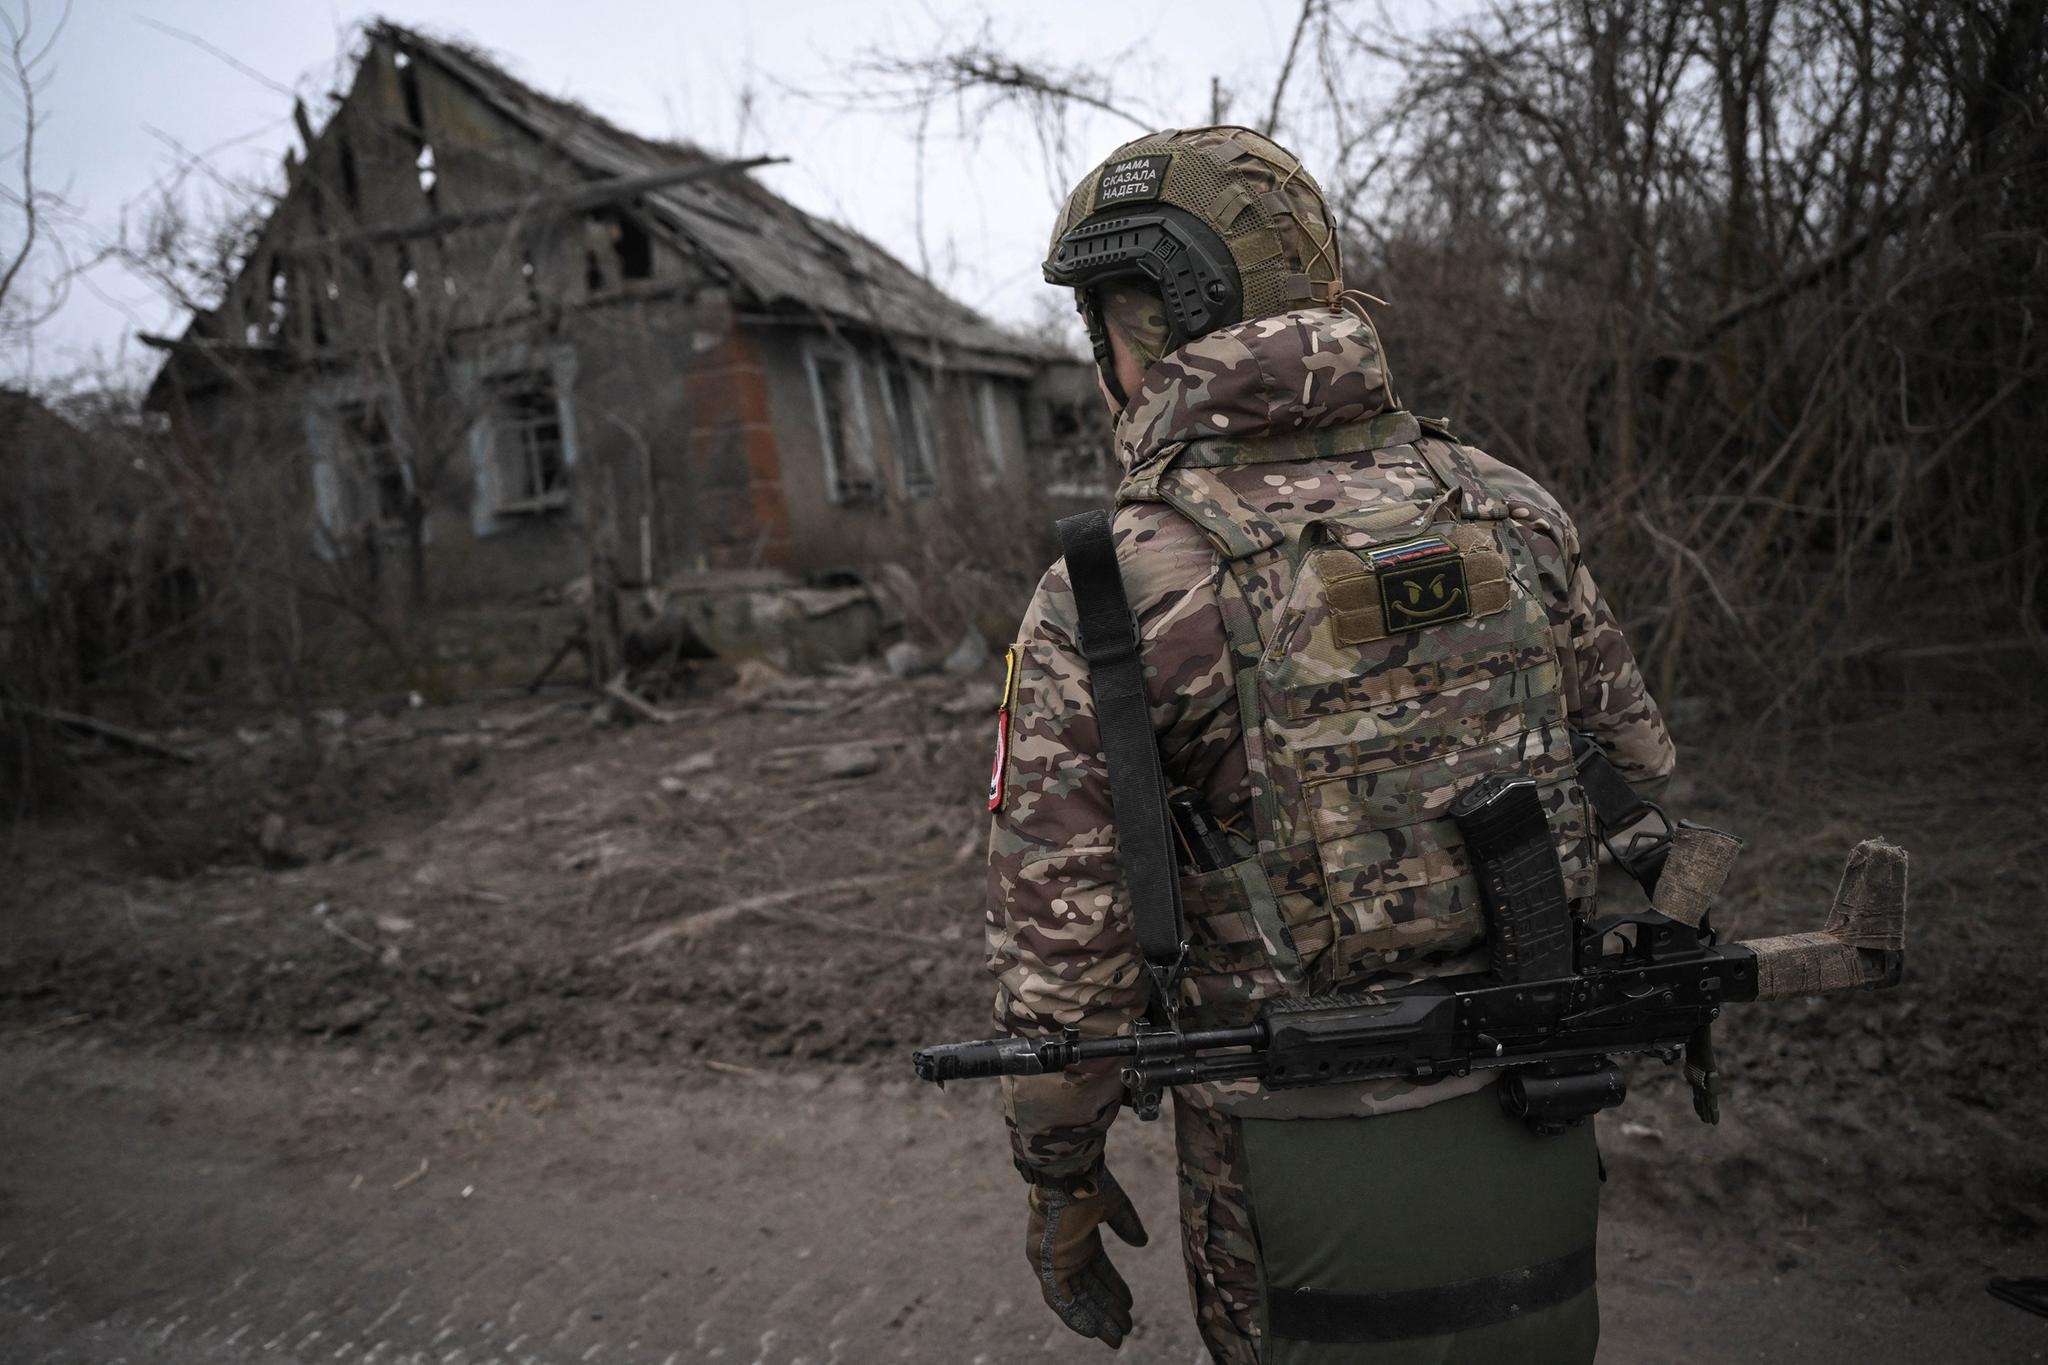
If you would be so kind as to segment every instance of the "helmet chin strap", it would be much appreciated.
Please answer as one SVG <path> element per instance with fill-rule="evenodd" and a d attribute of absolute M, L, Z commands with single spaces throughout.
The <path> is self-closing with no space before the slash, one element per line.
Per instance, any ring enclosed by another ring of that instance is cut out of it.
<path fill-rule="evenodd" d="M 1084 289 L 1077 291 L 1080 312 L 1088 334 L 1101 381 L 1120 413 L 1129 404 L 1129 396 L 1125 391 L 1118 376 L 1113 351 L 1110 344 L 1107 325 L 1092 291 Z"/>

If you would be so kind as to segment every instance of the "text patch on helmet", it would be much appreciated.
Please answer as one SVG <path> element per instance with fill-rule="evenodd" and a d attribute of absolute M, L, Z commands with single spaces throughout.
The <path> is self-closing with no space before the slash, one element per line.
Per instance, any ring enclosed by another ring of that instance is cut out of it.
<path fill-rule="evenodd" d="M 1385 625 L 1390 633 L 1467 618 L 1472 610 L 1462 556 L 1441 537 L 1430 537 L 1372 551 L 1368 557 L 1377 580 Z"/>
<path fill-rule="evenodd" d="M 1157 200 L 1162 193 L 1164 177 L 1171 160 L 1171 153 L 1124 157 L 1108 164 L 1102 171 L 1098 180 L 1095 206 L 1098 210 L 1123 204 Z"/>

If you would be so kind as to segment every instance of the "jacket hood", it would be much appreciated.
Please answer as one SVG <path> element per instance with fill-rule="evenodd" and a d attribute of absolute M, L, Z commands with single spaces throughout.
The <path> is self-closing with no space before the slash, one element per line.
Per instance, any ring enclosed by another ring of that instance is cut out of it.
<path fill-rule="evenodd" d="M 1150 368 L 1118 420 L 1115 433 L 1119 463 L 1128 474 L 1168 446 L 1200 437 L 1227 436 L 1240 439 L 1342 425 L 1371 417 L 1394 407 L 1385 362 L 1372 324 L 1359 312 L 1318 307 L 1259 318 L 1212 332 L 1167 354 Z"/>

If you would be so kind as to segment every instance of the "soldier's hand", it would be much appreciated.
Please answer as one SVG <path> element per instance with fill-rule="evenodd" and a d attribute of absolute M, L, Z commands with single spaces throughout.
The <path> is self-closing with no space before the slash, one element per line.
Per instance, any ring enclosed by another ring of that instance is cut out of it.
<path fill-rule="evenodd" d="M 1031 1187 L 1027 1253 L 1046 1302 L 1068 1327 L 1083 1336 L 1099 1339 L 1112 1348 L 1118 1348 L 1131 1327 L 1132 1293 L 1105 1253 L 1099 1229 L 1105 1224 L 1128 1245 L 1143 1246 L 1149 1237 L 1130 1199 L 1105 1167 L 1067 1185 L 1035 1184 Z"/>

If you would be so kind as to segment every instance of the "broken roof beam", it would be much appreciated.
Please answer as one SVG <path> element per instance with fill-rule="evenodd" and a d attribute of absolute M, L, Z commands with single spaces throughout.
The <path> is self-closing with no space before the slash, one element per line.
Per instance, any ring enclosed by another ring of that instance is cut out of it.
<path fill-rule="evenodd" d="M 284 356 L 283 348 L 273 345 L 253 345 L 191 335 L 172 337 L 146 332 L 136 332 L 136 339 L 147 347 L 168 352 L 181 351 L 212 355 L 234 355 L 256 358 L 276 358 Z"/>
<path fill-rule="evenodd" d="M 582 183 L 566 189 L 545 192 L 396 226 L 387 226 L 299 239 L 283 245 L 280 250 L 291 252 L 329 249 L 341 246 L 402 241 L 506 221 L 539 212 L 568 214 L 611 204 L 680 183 L 748 172 L 759 167 L 786 163 L 788 158 L 766 156 L 667 169 L 645 174 Z"/>

